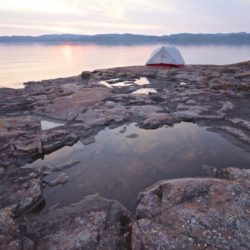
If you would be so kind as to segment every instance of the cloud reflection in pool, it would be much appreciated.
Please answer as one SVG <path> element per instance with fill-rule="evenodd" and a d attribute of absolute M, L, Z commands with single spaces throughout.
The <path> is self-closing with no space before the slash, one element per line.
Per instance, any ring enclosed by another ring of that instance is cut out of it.
<path fill-rule="evenodd" d="M 232 166 L 244 168 L 250 167 L 250 154 L 242 149 L 234 145 L 218 134 L 208 131 L 204 128 L 191 123 L 184 123 L 184 122 L 171 127 L 165 127 L 154 130 L 147 130 L 141 129 L 132 124 L 128 125 L 126 131 L 121 127 L 114 129 L 106 129 L 100 132 L 96 137 L 96 142 L 87 146 L 82 144 L 80 141 L 71 147 L 65 147 L 49 155 L 45 156 L 45 159 L 36 161 L 31 165 L 38 166 L 46 163 L 55 164 L 59 164 L 71 159 L 80 160 L 81 163 L 65 171 L 70 177 L 70 181 L 64 185 L 45 189 L 46 204 L 49 207 L 57 203 L 61 205 L 66 205 L 81 200 L 84 196 L 95 193 L 99 193 L 105 197 L 119 200 L 122 204 L 131 209 L 135 208 L 138 193 L 158 181 L 164 179 L 197 176 L 204 176 L 202 166 L 206 164 L 221 168 Z M 132 139 L 126 136 L 137 133 L 138 137 Z M 54 175 L 47 177 L 51 179 Z M 119 133 L 122 129 L 124 133 Z"/>

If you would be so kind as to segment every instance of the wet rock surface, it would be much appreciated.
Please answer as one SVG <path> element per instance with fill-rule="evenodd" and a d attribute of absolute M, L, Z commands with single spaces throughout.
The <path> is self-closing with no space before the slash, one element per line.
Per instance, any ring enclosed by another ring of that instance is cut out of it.
<path fill-rule="evenodd" d="M 24 89 L 17 90 L 5 89 L 0 90 L 1 101 L 0 106 L 0 114 L 1 118 L 0 131 L 2 165 L 22 165 L 36 158 L 67 145 L 71 145 L 79 139 L 88 143 L 92 142 L 95 134 L 105 127 L 119 124 L 136 122 L 142 128 L 153 129 L 166 125 L 171 125 L 183 121 L 189 121 L 205 124 L 215 130 L 226 135 L 231 138 L 249 146 L 250 128 L 249 124 L 250 116 L 249 106 L 250 82 L 248 74 L 250 67 L 250 62 L 222 66 L 204 65 L 191 65 L 178 69 L 139 66 L 107 69 L 90 72 L 84 72 L 79 76 L 26 83 Z M 65 124 L 60 127 L 42 131 L 39 122 L 41 116 L 57 120 Z M 143 91 L 149 88 L 154 89 L 156 93 L 135 94 L 134 91 Z"/>
<path fill-rule="evenodd" d="M 250 245 L 250 221 L 249 217 L 250 213 L 249 209 L 250 191 L 250 174 L 249 170 L 242 170 L 232 168 L 221 171 L 214 171 L 214 176 L 226 178 L 225 179 L 209 178 L 189 178 L 161 181 L 140 194 L 139 199 L 140 201 L 136 211 L 136 219 L 133 225 L 132 236 L 132 249 L 249 249 Z"/>
<path fill-rule="evenodd" d="M 97 196 L 88 198 L 76 205 L 52 211 L 45 215 L 31 215 L 30 212 L 43 201 L 43 176 L 65 170 L 78 163 L 73 160 L 59 166 L 48 166 L 41 169 L 29 169 L 20 167 L 64 146 L 69 146 L 80 140 L 86 145 L 95 142 L 95 135 L 105 127 L 119 126 L 130 123 L 136 123 L 140 128 L 155 129 L 165 125 L 170 126 L 183 121 L 190 121 L 206 126 L 211 130 L 222 135 L 232 142 L 249 150 L 250 146 L 250 111 L 249 107 L 250 89 L 250 62 L 222 66 L 204 65 L 188 65 L 180 69 L 163 68 L 139 66 L 107 69 L 84 72 L 79 76 L 26 83 L 24 89 L 15 90 L 4 88 L 0 90 L 0 232 L 0 248 L 5 249 L 131 249 L 129 237 L 132 237 L 132 249 L 249 249 L 249 172 L 233 169 L 222 171 L 210 170 L 214 178 L 169 180 L 158 183 L 141 194 L 131 236 L 129 223 L 132 217 L 124 207 L 118 203 Z M 41 130 L 41 121 L 43 117 L 57 120 L 63 125 L 46 130 Z M 58 173 L 58 178 L 51 181 L 52 186 L 65 183 L 69 180 L 66 174 Z M 135 140 L 137 135 L 131 133 L 130 138 Z M 139 83 L 140 79 L 148 79 Z M 155 90 L 147 93 L 147 89 Z M 68 239 L 65 235 L 73 236 Z"/>

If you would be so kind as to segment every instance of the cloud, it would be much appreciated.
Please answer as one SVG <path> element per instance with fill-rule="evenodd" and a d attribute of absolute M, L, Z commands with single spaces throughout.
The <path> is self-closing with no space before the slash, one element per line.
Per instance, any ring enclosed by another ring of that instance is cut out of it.
<path fill-rule="evenodd" d="M 71 32 L 76 33 L 92 34 L 101 33 L 133 33 L 156 34 L 164 34 L 184 32 L 202 33 L 215 32 L 229 32 L 246 31 L 250 32 L 250 0 L 188 0 L 156 0 L 152 1 L 144 0 L 125 0 L 121 1 L 113 0 L 45 0 L 41 1 L 27 0 L 0 0 L 0 35 L 23 34 L 32 34 L 37 35 L 45 32 L 52 33 L 67 33 Z"/>

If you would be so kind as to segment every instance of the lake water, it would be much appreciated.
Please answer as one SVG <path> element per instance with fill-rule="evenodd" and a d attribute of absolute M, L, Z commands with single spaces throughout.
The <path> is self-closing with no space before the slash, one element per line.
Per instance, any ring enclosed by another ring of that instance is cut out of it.
<path fill-rule="evenodd" d="M 19 88 L 23 86 L 22 83 L 27 81 L 47 79 L 70 76 L 79 74 L 85 70 L 91 70 L 110 67 L 137 65 L 144 65 L 152 51 L 161 45 L 157 44 L 147 45 L 121 46 L 101 46 L 89 44 L 12 44 L 0 44 L 0 87 L 6 87 Z M 178 46 L 182 53 L 187 64 L 227 64 L 250 60 L 250 46 L 193 46 L 190 45 L 186 46 Z"/>
<path fill-rule="evenodd" d="M 81 162 L 76 165 L 63 171 L 69 175 L 70 179 L 66 184 L 53 187 L 45 187 L 44 194 L 47 208 L 57 204 L 61 206 L 67 205 L 81 200 L 87 195 L 98 193 L 105 197 L 118 200 L 128 208 L 134 211 L 136 204 L 136 200 L 138 193 L 160 180 L 171 178 L 202 176 L 206 175 L 203 169 L 204 164 L 211 165 L 219 168 L 223 168 L 231 166 L 236 166 L 240 168 L 249 168 L 250 164 L 250 154 L 214 132 L 207 131 L 206 127 L 200 127 L 192 123 L 183 122 L 172 127 L 165 127 L 154 130 L 149 130 L 141 129 L 132 124 L 112 129 L 108 128 L 98 133 L 96 137 L 96 142 L 88 145 L 84 145 L 80 141 L 71 147 L 67 146 L 51 154 L 45 156 L 44 160 L 38 160 L 28 166 L 36 167 L 48 164 L 55 166 L 62 164 L 72 159 Z M 47 176 L 45 180 L 52 180 L 60 173 L 56 172 L 51 175 Z"/>

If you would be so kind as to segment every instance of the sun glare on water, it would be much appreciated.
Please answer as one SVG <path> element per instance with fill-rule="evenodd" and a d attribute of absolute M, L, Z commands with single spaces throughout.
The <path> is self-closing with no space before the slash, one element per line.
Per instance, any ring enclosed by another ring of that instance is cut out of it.
<path fill-rule="evenodd" d="M 64 62 L 66 62 L 68 64 L 72 64 L 73 60 L 73 55 L 72 46 L 67 44 L 63 45 L 62 45 L 59 47 L 63 56 L 64 60 Z"/>

